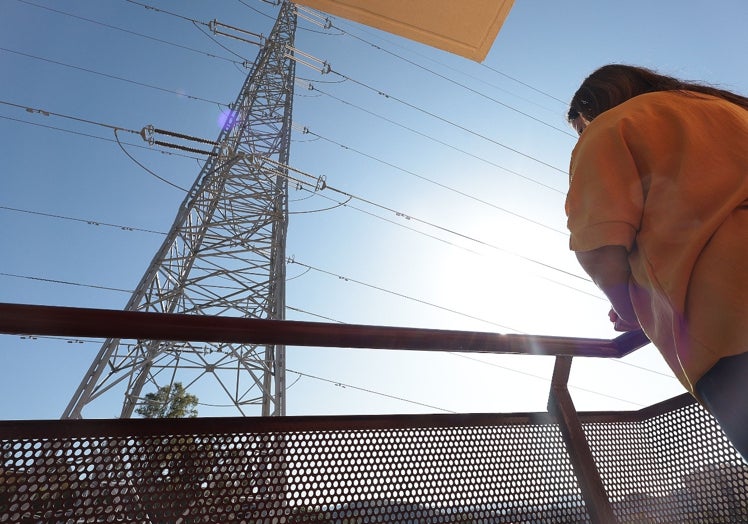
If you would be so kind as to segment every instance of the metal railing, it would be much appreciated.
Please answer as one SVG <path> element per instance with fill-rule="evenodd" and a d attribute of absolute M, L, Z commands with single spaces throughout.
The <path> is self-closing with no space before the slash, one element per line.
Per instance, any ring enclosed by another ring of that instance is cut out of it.
<path fill-rule="evenodd" d="M 630 333 L 612 340 L 504 335 L 489 333 L 179 315 L 9 304 L 0 304 L 0 333 L 13 334 L 284 344 L 289 345 L 555 355 L 556 360 L 546 413 L 356 416 L 322 417 L 0 421 L 0 522 L 369 522 L 679 522 L 748 522 L 748 469 L 712 418 L 687 394 L 635 412 L 576 412 L 566 385 L 573 356 L 620 357 L 648 342 L 642 333 Z"/>

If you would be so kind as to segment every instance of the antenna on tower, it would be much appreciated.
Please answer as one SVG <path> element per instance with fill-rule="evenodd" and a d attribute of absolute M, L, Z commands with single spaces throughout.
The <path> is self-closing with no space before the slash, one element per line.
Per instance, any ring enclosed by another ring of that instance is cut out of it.
<path fill-rule="evenodd" d="M 288 173 L 292 109 L 295 69 L 293 46 L 297 21 L 295 4 L 287 1 L 282 3 L 276 23 L 260 50 L 236 100 L 225 114 L 225 123 L 203 167 L 178 210 L 175 221 L 124 309 L 130 311 L 230 316 L 267 319 L 285 319 L 286 239 L 288 220 Z M 285 416 L 285 346 L 273 345 L 212 344 L 168 341 L 106 339 L 65 410 L 61 418 L 82 418 L 84 408 L 101 397 L 122 392 L 121 418 L 128 418 L 146 395 L 179 382 L 206 403 L 234 408 L 242 417 L 259 410 L 262 416 Z"/>

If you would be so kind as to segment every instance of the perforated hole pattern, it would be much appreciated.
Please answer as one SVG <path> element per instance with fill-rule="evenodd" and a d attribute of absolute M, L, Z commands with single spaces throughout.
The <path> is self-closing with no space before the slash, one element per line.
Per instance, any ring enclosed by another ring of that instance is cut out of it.
<path fill-rule="evenodd" d="M 543 413 L 521 417 L 515 415 L 305 418 L 295 417 L 273 422 L 237 419 L 74 421 L 43 421 L 28 425 L 0 421 L 3 462 L 0 477 L 0 522 L 145 522 L 352 523 L 541 522 L 558 523 L 590 521 L 559 430 Z M 708 416 L 695 405 L 638 422 L 587 423 L 583 424 L 615 511 L 622 522 L 746 522 L 747 470 Z"/>
<path fill-rule="evenodd" d="M 584 429 L 597 466 L 617 517 L 623 522 L 690 523 L 748 523 L 748 468 L 726 438 L 715 421 L 704 408 L 696 403 L 634 423 L 585 424 Z"/>
<path fill-rule="evenodd" d="M 0 521 L 57 522 L 398 522 L 552 522 L 587 521 L 587 514 L 558 429 L 554 424 L 501 424 L 490 426 L 313 430 L 274 432 L 83 438 L 4 440 L 5 468 L 0 486 L 3 498 Z"/>

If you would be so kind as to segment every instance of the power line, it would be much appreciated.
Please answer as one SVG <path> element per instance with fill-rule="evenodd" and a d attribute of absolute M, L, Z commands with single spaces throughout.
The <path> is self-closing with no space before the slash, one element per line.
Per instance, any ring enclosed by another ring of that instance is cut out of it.
<path fill-rule="evenodd" d="M 547 383 L 552 381 L 546 377 L 504 366 L 486 361 L 470 356 L 458 353 L 450 352 L 451 355 L 469 360 L 475 361 L 480 363 L 486 365 L 503 369 L 524 375 L 533 378 L 541 380 Z M 590 389 L 577 386 L 569 385 L 570 388 L 588 393 L 641 407 L 645 407 L 644 405 L 628 400 L 615 396 L 603 393 Z"/>
<path fill-rule="evenodd" d="M 355 199 L 399 216 L 405 217 L 409 220 L 413 220 L 428 226 L 497 250 L 515 255 L 526 260 L 567 274 L 576 278 L 587 279 L 578 275 L 562 270 L 541 262 L 521 256 L 499 247 L 427 221 L 420 219 L 408 214 L 404 213 L 333 187 L 324 183 L 323 187 L 351 199 Z M 140 135 L 142 132 L 119 127 L 95 121 L 40 109 L 36 109 L 6 101 L 0 100 L 0 104 L 2 104 L 24 109 L 30 112 L 41 114 L 45 116 L 55 116 L 105 127 L 115 131 L 120 130 Z M 268 159 L 263 160 L 273 163 L 278 167 L 298 173 L 316 181 L 315 188 L 319 183 L 320 178 L 287 165 L 278 164 Z M 287 173 L 275 170 L 276 174 L 286 177 L 293 181 L 305 184 L 309 182 L 289 177 Z M 133 159 L 139 165 L 158 178 L 186 192 L 186 190 L 166 180 L 149 170 Z"/>
<path fill-rule="evenodd" d="M 74 135 L 114 143 L 118 141 L 114 139 L 58 127 L 6 116 L 0 114 L 0 119 L 6 120 L 19 123 L 42 128 Z M 122 141 L 121 143 L 131 147 L 148 150 L 152 152 L 156 152 L 163 155 L 176 156 L 196 160 L 201 160 L 200 158 L 171 151 L 161 150 L 156 150 L 149 146 Z"/>
<path fill-rule="evenodd" d="M 481 63 L 481 66 L 508 79 L 509 79 L 531 90 L 544 95 L 566 106 L 568 105 L 568 101 L 565 101 L 553 95 L 539 89 L 531 85 L 488 65 Z"/>
<path fill-rule="evenodd" d="M 150 10 L 182 19 L 183 20 L 208 26 L 208 24 L 204 22 L 194 19 L 163 9 L 154 7 L 154 6 L 135 1 L 136 0 L 125 0 L 126 2 L 146 8 L 148 10 Z"/>
<path fill-rule="evenodd" d="M 522 374 L 550 383 L 549 379 L 541 375 L 537 375 L 506 366 L 484 361 L 478 358 L 455 352 L 445 352 L 448 354 L 457 357 L 468 359 L 486 365 L 504 369 Z M 611 362 L 617 365 L 622 365 L 655 374 L 673 380 L 677 380 L 671 372 L 670 374 L 627 362 L 621 359 L 606 359 L 606 362 Z M 295 307 L 287 306 L 286 309 L 294 311 L 330 322 L 344 324 L 342 321 L 329 317 L 318 315 Z M 610 397 L 625 402 L 629 401 L 615 397 Z M 585 390 L 595 394 L 599 394 L 592 390 Z M 599 395 L 608 396 L 603 394 Z"/>
<path fill-rule="evenodd" d="M 196 24 L 195 26 L 202 34 L 208 38 L 217 45 L 228 52 L 239 58 L 244 59 L 242 64 L 246 69 L 250 65 L 245 61 L 243 56 L 235 52 L 223 44 L 222 44 L 204 29 Z"/>
<path fill-rule="evenodd" d="M 331 186 L 323 182 L 322 187 L 351 199 L 355 199 L 394 214 L 423 224 L 436 229 L 465 239 L 496 250 L 516 256 L 522 259 L 585 281 L 590 279 L 579 275 L 533 259 L 523 256 L 500 247 L 453 230 L 396 210 L 375 202 Z M 0 104 L 24 109 L 29 112 L 69 119 L 94 125 L 105 127 L 114 130 L 118 145 L 122 146 L 116 134 L 118 130 L 136 134 L 143 136 L 143 131 L 137 131 L 95 121 L 40 109 L 37 109 L 6 101 L 0 99 Z M 293 167 L 275 162 L 267 157 L 264 161 L 272 163 L 280 168 L 298 173 L 317 181 L 316 188 L 320 183 L 321 177 L 317 177 Z M 167 180 L 148 169 L 137 161 L 122 148 L 126 155 L 141 167 L 160 180 L 183 191 L 187 190 Z M 290 180 L 304 184 L 308 184 L 309 182 L 289 177 L 287 173 L 276 170 L 275 173 Z M 185 135 L 179 135 L 184 138 L 204 141 Z M 160 143 L 162 145 L 170 146 L 172 144 Z M 198 152 L 197 150 L 190 149 L 191 151 Z M 341 205 L 347 205 L 344 201 Z"/>
<path fill-rule="evenodd" d="M 316 318 L 334 323 L 344 324 L 343 322 L 329 317 L 313 313 L 307 310 L 305 310 L 295 307 L 286 305 L 286 309 L 307 315 Z"/>
<path fill-rule="evenodd" d="M 517 332 L 519 330 L 446 308 L 378 286 L 373 285 L 291 259 L 289 262 L 307 268 L 307 271 L 315 271 L 335 277 L 341 280 L 351 282 L 383 292 L 433 307 L 446 310 L 446 311 Z M 79 222 L 89 225 L 110 227 L 125 231 L 135 231 L 161 235 L 165 235 L 165 232 L 87 219 L 76 218 L 62 215 L 29 210 L 0 205 L 0 209 L 51 218 Z M 0 275 L 33 280 L 45 281 L 53 283 L 108 290 L 131 293 L 131 291 L 122 289 L 32 276 L 6 273 L 0 273 Z M 657 374 L 672 379 L 671 375 L 619 360 L 614 360 L 613 362 Z M 332 322 L 343 323 L 338 320 L 287 305 L 287 309 L 299 312 Z M 493 366 L 502 367 L 498 365 L 481 361 L 472 357 L 464 357 Z M 544 377 L 534 376 L 545 380 Z M 513 368 L 505 368 L 515 371 Z"/>
<path fill-rule="evenodd" d="M 567 130 L 555 126 L 488 95 L 444 75 L 426 67 L 420 64 L 370 42 L 360 37 L 348 33 L 340 28 L 332 25 L 337 29 L 342 31 L 350 37 L 356 39 L 369 45 L 412 66 L 427 72 L 442 79 L 501 106 L 517 113 L 523 116 L 575 139 L 578 137 Z"/>
<path fill-rule="evenodd" d="M 392 99 L 431 116 L 448 123 L 500 146 L 561 172 L 566 173 L 563 170 L 536 158 L 469 129 L 400 99 L 336 71 L 331 71 L 344 79 L 365 87 L 379 94 Z M 174 90 L 170 90 L 97 71 L 5 48 L 0 48 L 1 50 L 35 59 L 49 62 L 58 65 L 72 68 L 145 87 L 156 89 L 210 103 L 221 104 L 220 102 L 184 94 Z M 532 118 L 535 118 L 505 104 L 462 84 L 391 52 L 382 50 L 409 63 L 414 66 L 421 68 L 471 91 L 512 109 Z M 139 36 L 147 36 L 93 20 L 35 4 L 26 0 L 16 0 L 23 3 L 101 25 L 112 29 L 124 31 Z M 131 0 L 125 0 L 131 3 L 156 11 L 161 12 L 187 20 L 194 23 L 210 26 L 210 24 L 180 15 Z M 172 44 L 166 40 L 153 39 L 162 43 Z M 354 35 L 348 35 L 354 38 L 361 38 Z M 372 44 L 362 39 L 366 43 Z M 186 48 L 195 51 L 197 50 Z M 206 53 L 209 56 L 214 56 Z"/>
<path fill-rule="evenodd" d="M 0 100 L 0 105 L 5 105 L 17 108 L 22 109 L 29 113 L 42 115 L 47 117 L 52 116 L 102 127 L 112 130 L 116 129 L 138 135 L 140 135 L 140 132 L 135 130 L 125 128 L 84 118 L 50 111 L 43 109 L 36 108 L 3 100 Z"/>
<path fill-rule="evenodd" d="M 329 72 L 333 73 L 345 79 L 413 109 L 492 143 L 559 172 L 566 174 L 566 170 L 559 168 L 537 158 L 470 129 L 406 101 L 371 86 L 333 69 L 329 68 Z M 521 114 L 544 125 L 548 126 L 570 136 L 575 137 L 572 134 L 534 117 L 509 105 L 499 101 L 467 86 L 409 60 L 391 53 L 414 66 L 418 67 L 469 90 L 474 93 Z M 174 13 L 132 0 L 125 1 L 159 12 L 160 12 L 199 24 L 209 26 L 209 24 Z"/>
<path fill-rule="evenodd" d="M 302 133 L 311 135 L 322 140 L 338 146 L 344 150 L 353 152 L 387 166 L 454 193 L 490 207 L 515 217 L 559 234 L 568 235 L 568 232 L 559 230 L 540 222 L 492 203 L 485 200 L 429 178 L 377 157 L 313 132 L 307 128 L 303 126 Z"/>
<path fill-rule="evenodd" d="M 452 313 L 459 316 L 479 321 L 512 331 L 519 331 L 510 327 L 461 312 L 420 299 L 371 284 L 303 263 L 292 258 L 287 262 L 346 281 L 355 283 L 390 295 Z M 0 275 L 22 279 L 41 281 L 57 284 L 108 290 L 129 293 L 134 291 L 129 290 L 55 279 L 10 273 L 0 273 Z M 110 225 L 105 223 L 38 212 L 32 212 L 0 205 L 0 209 L 4 209 L 19 212 L 27 212 L 51 218 L 71 220 L 85 222 L 90 225 L 99 224 L 111 227 L 115 227 L 127 231 L 140 231 L 136 228 L 127 228 L 117 225 Z"/>
<path fill-rule="evenodd" d="M 186 191 L 186 189 L 165 179 L 154 173 L 132 157 L 124 148 L 118 138 L 117 136 L 117 143 L 125 154 L 134 162 L 140 166 L 143 169 L 149 173 L 153 176 L 174 187 L 182 191 Z M 35 57 L 31 55 L 27 55 L 24 53 L 19 53 L 26 56 L 31 56 L 34 58 L 38 58 L 42 60 L 48 60 L 43 58 Z M 193 152 L 204 153 L 204 151 L 200 151 L 189 149 Z M 454 234 L 458 234 L 454 232 L 449 230 L 445 230 Z M 115 137 L 118 129 L 114 129 Z M 548 227 L 541 224 L 538 224 L 544 227 Z M 51 61 L 58 64 L 60 62 Z M 431 225 L 435 227 L 439 227 L 432 224 Z M 142 84 L 135 82 L 140 85 L 146 85 Z M 92 72 L 94 71 L 87 70 L 86 71 Z M 72 67 L 78 68 L 75 66 L 69 66 Z M 15 52 L 14 50 L 9 52 Z M 153 85 L 148 87 L 154 87 Z M 98 72 L 93 72 L 98 74 Z M 104 76 L 109 76 L 108 74 Z M 61 116 L 60 114 L 56 116 Z M 67 64 L 62 64 L 65 65 Z M 195 98 L 197 97 L 192 97 Z M 13 105 L 15 104 L 10 104 Z M 507 210 L 502 210 L 505 211 Z M 557 231 L 559 230 L 554 230 Z"/>
<path fill-rule="evenodd" d="M 84 223 L 88 225 L 110 227 L 125 231 L 133 231 L 166 236 L 165 232 L 148 229 L 97 221 L 93 220 L 70 217 L 61 215 L 23 209 L 2 205 L 0 205 L 0 209 L 21 213 L 57 219 Z"/>
<path fill-rule="evenodd" d="M 466 247 L 437 236 L 430 234 L 407 225 L 371 212 L 344 202 L 337 202 L 342 206 L 394 225 L 401 228 L 405 229 L 455 248 L 471 253 L 475 255 L 483 256 L 483 254 Z M 589 292 L 559 281 L 543 276 L 536 275 L 538 278 L 566 288 L 598 300 L 608 301 L 599 294 Z M 507 254 L 527 261 L 534 262 L 534 259 L 528 259 L 514 252 L 501 249 L 503 248 L 496 248 L 503 251 Z M 591 282 L 591 279 L 571 273 L 569 274 L 587 282 Z M 336 202 L 336 200 L 321 193 L 315 193 L 321 197 Z M 563 273 L 564 270 L 557 269 Z"/>
<path fill-rule="evenodd" d="M 24 109 L 28 112 L 42 115 L 47 117 L 53 116 L 98 126 L 107 128 L 113 130 L 116 142 L 124 154 L 140 167 L 148 173 L 159 180 L 183 192 L 188 190 L 162 177 L 146 167 L 136 159 L 124 148 L 123 143 L 119 138 L 118 131 L 122 131 L 138 135 L 145 139 L 146 128 L 140 131 L 115 126 L 92 120 L 30 107 L 6 101 L 0 100 L 0 104 Z M 197 153 L 210 154 L 210 152 L 163 142 L 155 141 L 158 145 L 180 148 L 178 149 Z M 180 134 L 179 137 L 198 141 L 206 142 L 205 140 Z"/>
<path fill-rule="evenodd" d="M 330 384 L 341 388 L 354 390 L 418 406 L 450 413 L 457 413 L 453 411 L 403 397 L 381 392 L 370 388 L 366 388 L 337 380 L 323 377 L 305 372 L 287 368 L 286 371 L 298 375 L 299 379 L 303 377 Z M 69 344 L 100 343 L 94 340 L 86 340 L 74 339 L 63 337 L 41 336 L 25 336 L 19 336 L 23 340 L 35 340 L 39 339 L 59 341 L 65 342 Z M 201 403 L 201 405 L 212 407 L 229 407 L 207 404 Z"/>
<path fill-rule="evenodd" d="M 54 126 L 47 125 L 6 116 L 0 114 L 0 119 L 2 119 L 10 121 L 29 125 L 66 133 L 99 140 L 113 142 L 117 142 L 113 139 L 99 136 Z M 127 145 L 153 150 L 145 146 L 130 143 Z M 174 153 L 163 151 L 166 154 L 174 154 Z"/>
<path fill-rule="evenodd" d="M 242 0 L 238 1 L 243 5 L 256 13 L 261 15 L 269 19 L 274 21 L 276 17 L 267 14 L 251 6 Z"/>
<path fill-rule="evenodd" d="M 0 276 L 10 277 L 14 278 L 38 281 L 65 285 L 103 290 L 127 293 L 131 294 L 134 291 L 124 289 L 98 285 L 81 283 L 77 282 L 41 277 L 28 275 L 22 275 L 4 272 L 0 272 Z"/>
<path fill-rule="evenodd" d="M 215 104 L 221 106 L 226 104 L 221 102 L 191 95 L 178 91 L 165 88 L 94 70 L 9 49 L 0 47 L 0 51 L 4 51 L 26 57 L 55 64 L 59 66 L 70 68 L 111 79 L 133 84 L 138 86 L 156 90 L 199 101 Z M 434 137 L 411 128 L 332 95 L 318 88 L 313 89 L 344 104 L 349 105 L 376 117 L 448 147 L 510 173 L 559 193 L 563 194 L 564 192 L 554 187 L 541 182 L 535 179 L 500 165 L 443 141 L 439 140 Z M 468 129 L 453 123 L 453 125 L 484 138 L 559 171 L 563 171 L 534 157 L 527 155 Z M 309 83 L 310 89 L 313 84 Z M 442 118 L 434 115 L 438 119 Z"/>
<path fill-rule="evenodd" d="M 472 361 L 486 366 L 493 367 L 539 380 L 547 384 L 551 382 L 549 378 L 544 376 L 477 358 L 472 356 L 456 352 L 444 352 L 454 357 Z M 439 408 L 415 401 L 344 383 L 333 379 L 325 378 L 287 369 L 287 370 L 300 376 L 304 376 L 333 384 L 340 387 L 355 389 L 373 394 L 427 407 Z M 23 340 L 34 340 L 41 339 L 61 341 L 71 344 L 102 343 L 93 339 L 73 339 L 66 337 L 43 336 L 33 335 L 24 335 L 19 338 Z M 618 397 L 580 386 L 570 385 L 569 387 L 580 391 L 634 405 L 642 408 L 641 404 Z M 676 380 L 674 376 L 641 366 L 629 363 L 619 359 L 607 360 L 606 361 L 635 368 L 639 370 L 659 375 L 669 379 Z M 313 314 L 297 308 L 287 306 L 287 309 L 301 312 L 336 323 L 343 323 L 337 320 Z"/>
<path fill-rule="evenodd" d="M 567 102 L 547 92 L 537 88 L 497 69 L 486 65 L 485 63 L 479 63 L 480 66 L 490 71 L 508 79 L 564 105 L 567 105 Z M 500 89 L 496 86 L 443 63 L 413 49 L 407 49 L 410 52 L 439 65 L 479 81 L 495 88 Z M 357 36 L 351 34 L 351 32 L 338 27 L 336 21 L 334 25 L 331 21 L 331 26 L 343 32 L 347 35 L 362 41 L 376 48 L 389 53 L 395 54 L 380 48 L 381 47 Z M 382 37 L 364 28 L 359 28 L 358 30 L 369 35 L 376 36 L 391 45 L 393 45 L 402 49 L 406 49 L 405 47 L 391 40 Z M 514 96 L 518 96 L 511 93 Z"/>
<path fill-rule="evenodd" d="M 486 247 L 511 255 L 540 266 L 585 281 L 589 281 L 589 279 L 572 272 L 561 269 L 554 266 L 516 253 L 451 229 L 377 203 L 331 186 L 322 181 L 324 177 L 315 177 L 310 174 L 287 165 L 281 164 L 265 157 L 264 161 L 276 165 L 275 173 L 280 176 L 286 177 L 293 181 L 303 184 L 309 184 L 309 182 L 289 177 L 287 171 L 295 172 L 316 181 L 314 188 L 322 187 L 351 199 L 355 199 L 398 216 L 414 221 L 435 229 L 473 242 Z M 186 189 L 165 179 L 144 166 L 130 155 L 121 145 L 117 133 L 117 129 L 141 135 L 144 133 L 95 121 L 28 107 L 22 105 L 0 100 L 0 104 L 4 104 L 47 116 L 51 115 L 105 127 L 114 130 L 118 143 L 127 156 L 142 168 L 158 179 L 178 189 L 186 192 Z M 187 138 L 193 139 L 185 135 L 181 135 Z M 283 172 L 276 169 L 281 168 Z"/>
<path fill-rule="evenodd" d="M 343 388 L 348 388 L 400 401 L 419 406 L 450 413 L 457 413 L 457 412 L 420 402 L 407 399 L 406 398 L 380 392 L 366 388 L 355 386 L 335 380 L 328 379 L 302 372 L 287 368 L 286 371 L 297 374 L 297 375 L 333 384 L 336 386 Z"/>
<path fill-rule="evenodd" d="M 321 93 L 339 102 L 401 128 L 465 155 L 497 168 L 557 193 L 566 195 L 566 192 L 533 178 L 501 165 L 442 140 L 436 138 L 426 133 L 422 132 L 379 114 L 374 112 L 322 90 L 310 83 L 309 88 Z"/>
<path fill-rule="evenodd" d="M 54 116 L 87 123 L 108 128 L 116 131 L 118 129 L 139 135 L 142 133 L 137 131 L 118 127 L 112 125 L 53 112 L 40 109 L 36 109 L 6 101 L 0 100 L 0 104 L 8 105 L 14 107 L 24 109 L 28 112 L 37 113 L 46 116 Z M 294 178 L 288 175 L 288 173 L 280 171 L 276 168 L 280 168 L 295 172 L 307 177 L 315 181 L 312 185 L 316 190 L 320 186 L 325 187 L 329 187 L 322 181 L 322 177 L 316 177 L 315 176 L 287 165 L 276 164 L 274 173 L 291 181 L 308 186 L 309 181 Z M 331 190 L 347 197 L 346 202 L 338 202 L 339 205 L 344 206 L 351 207 L 368 214 L 372 214 L 348 205 L 347 201 L 355 198 L 376 206 L 373 202 L 369 201 L 334 188 L 330 188 Z M 413 231 L 447 243 L 456 247 L 457 245 L 447 241 L 412 228 L 407 228 Z M 395 214 L 397 216 L 411 217 L 405 214 L 383 206 L 378 206 L 384 209 Z M 136 163 L 158 178 L 172 185 L 171 182 L 167 181 L 146 168 L 136 161 Z M 185 190 L 183 188 L 176 186 L 178 189 Z M 265 160 L 270 162 L 270 158 Z M 323 198 L 330 198 L 323 196 Z"/>
<path fill-rule="evenodd" d="M 498 323 L 467 314 L 420 299 L 357 280 L 339 275 L 329 271 L 299 262 L 292 259 L 288 262 L 331 276 L 334 276 L 342 280 L 355 283 L 360 285 L 410 301 L 445 311 L 460 316 L 471 319 L 476 320 L 508 330 L 517 332 L 517 330 Z M 0 272 L 0 276 L 65 285 L 127 293 L 131 293 L 134 291 L 124 289 L 84 283 L 29 275 L 24 275 L 12 273 Z"/>
<path fill-rule="evenodd" d="M 230 58 L 212 54 L 204 51 L 148 35 L 130 30 L 89 18 L 34 3 L 27 0 L 16 0 L 19 2 L 35 7 L 97 25 L 142 38 L 151 40 L 163 44 L 175 47 L 206 56 L 233 63 L 242 66 L 246 66 L 246 62 L 238 62 Z"/>
<path fill-rule="evenodd" d="M 109 289 L 116 290 L 116 288 L 106 288 L 100 287 L 101 289 Z M 68 282 L 59 281 L 55 281 L 54 282 L 62 283 L 66 283 Z M 105 224 L 112 227 L 115 227 L 115 225 Z M 114 130 L 116 132 L 118 128 L 115 127 Z M 173 153 L 162 152 L 162 153 L 171 154 Z M 98 287 L 100 286 L 91 286 L 94 287 Z M 345 205 L 345 203 L 344 203 L 340 205 Z M 91 224 L 94 225 L 96 224 Z M 140 231 L 142 230 L 137 230 Z"/>
<path fill-rule="evenodd" d="M 191 95 L 178 91 L 157 86 L 102 72 L 42 57 L 6 48 L 0 47 L 0 51 L 11 53 L 29 58 L 54 64 L 60 66 L 77 70 L 104 77 L 110 79 L 116 80 L 147 88 L 152 89 L 186 98 L 219 105 L 227 105 L 221 102 Z"/>
<path fill-rule="evenodd" d="M 149 169 L 131 155 L 125 148 L 119 138 L 117 131 L 115 128 L 114 133 L 116 141 L 122 152 L 132 161 L 141 168 L 152 176 L 168 185 L 186 193 L 188 192 L 188 189 L 176 184 L 161 176 Z M 194 153 L 199 151 L 193 150 Z"/>
<path fill-rule="evenodd" d="M 445 352 L 452 356 L 462 358 L 486 365 L 525 375 L 542 381 L 548 383 L 552 382 L 549 378 L 544 376 L 531 373 L 495 363 L 485 361 L 475 357 L 456 352 Z M 665 373 L 652 369 L 627 362 L 621 359 L 606 359 L 606 362 L 611 362 L 617 365 L 621 365 L 662 376 L 669 379 L 676 380 L 674 375 Z M 593 390 L 574 386 L 569 386 L 575 389 L 597 395 L 617 400 L 639 406 L 640 404 Z M 317 318 L 336 323 L 345 324 L 342 321 L 328 317 L 315 314 L 298 308 L 287 306 L 287 309 L 299 312 Z"/>
<path fill-rule="evenodd" d="M 132 0 L 125 0 L 125 1 L 145 8 L 152 11 L 172 16 L 190 22 L 199 29 L 200 25 L 204 26 L 211 30 L 214 34 L 219 34 L 231 38 L 262 47 L 265 42 L 264 36 L 260 34 L 242 29 L 220 22 L 214 19 L 208 23 L 146 4 Z M 242 59 L 243 57 L 217 42 L 211 38 L 216 43 L 224 49 Z M 233 30 L 235 33 L 225 33 L 217 27 Z M 258 40 L 248 40 L 245 35 L 249 35 Z"/>
<path fill-rule="evenodd" d="M 518 330 L 499 323 L 457 311 L 453 309 L 416 298 L 378 286 L 371 284 L 316 267 L 294 260 L 296 259 L 290 258 L 289 263 L 298 265 L 326 275 L 335 277 L 341 280 L 354 283 L 366 287 L 411 301 L 464 317 L 470 319 L 475 320 L 507 330 L 515 332 L 519 332 Z"/>
<path fill-rule="evenodd" d="M 363 82 L 356 80 L 351 77 L 331 69 L 330 72 L 335 74 L 388 99 L 390 99 L 417 111 L 484 140 L 549 168 L 567 175 L 567 171 L 530 155 L 487 136 L 441 116 L 392 95 L 384 92 Z"/>
<path fill-rule="evenodd" d="M 472 157 L 485 162 L 493 166 L 559 193 L 563 194 L 563 191 L 532 178 L 459 148 L 451 144 L 444 142 L 424 133 L 418 131 L 360 107 L 332 95 L 318 88 L 313 88 L 317 91 L 340 102 L 351 106 L 412 132 Z M 0 50 L 16 54 L 30 58 L 53 63 L 60 66 L 71 68 L 140 86 L 186 97 L 186 98 L 220 105 L 226 105 L 217 101 L 195 96 L 149 84 L 124 78 L 77 66 L 0 47 Z"/>
<path fill-rule="evenodd" d="M 337 193 L 350 199 L 354 199 L 408 220 L 422 224 L 442 232 L 447 233 L 497 251 L 514 256 L 523 260 L 586 282 L 592 282 L 589 278 L 519 254 L 482 240 L 435 223 L 389 207 L 334 187 L 328 184 L 324 177 L 317 177 L 293 167 L 267 159 L 262 160 L 273 164 L 283 171 L 275 169 L 274 173 L 293 181 L 309 185 L 310 182 L 290 177 L 285 171 L 291 171 L 310 178 L 316 182 L 315 188 Z"/>

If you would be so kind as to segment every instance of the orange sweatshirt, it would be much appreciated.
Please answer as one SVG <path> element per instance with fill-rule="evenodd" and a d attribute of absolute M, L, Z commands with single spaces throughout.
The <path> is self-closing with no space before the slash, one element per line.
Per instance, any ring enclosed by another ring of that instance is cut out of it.
<path fill-rule="evenodd" d="M 748 352 L 748 110 L 715 97 L 695 93 L 670 91 L 640 95 L 598 116 L 587 126 L 572 153 L 569 190 L 566 202 L 571 250 L 586 251 L 609 245 L 623 245 L 629 252 L 630 273 L 629 294 L 642 327 L 684 386 L 692 392 L 694 383 L 722 357 Z"/>

